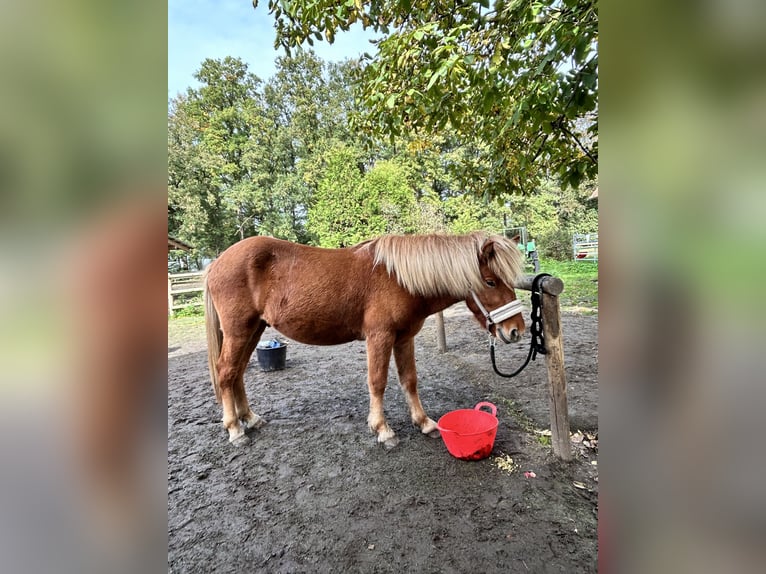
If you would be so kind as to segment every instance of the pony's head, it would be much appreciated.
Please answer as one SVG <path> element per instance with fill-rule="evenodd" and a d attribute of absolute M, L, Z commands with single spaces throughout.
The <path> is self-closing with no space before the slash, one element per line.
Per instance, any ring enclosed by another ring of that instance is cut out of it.
<path fill-rule="evenodd" d="M 493 335 L 508 343 L 518 341 L 525 328 L 513 287 L 524 268 L 523 256 L 518 247 L 518 238 L 511 239 L 478 231 L 463 235 L 431 234 L 427 235 L 386 235 L 366 244 L 374 250 L 374 265 L 384 264 L 389 274 L 395 274 L 400 285 L 412 294 L 427 297 L 450 297 L 457 301 L 463 298 L 481 325 Z"/>
<path fill-rule="evenodd" d="M 507 343 L 516 342 L 520 340 L 525 328 L 521 305 L 517 299 L 513 285 L 523 269 L 523 257 L 517 246 L 518 236 L 511 240 L 498 236 L 489 236 L 482 243 L 478 254 L 481 283 L 475 286 L 465 301 L 468 307 L 482 326 L 494 336 Z"/>

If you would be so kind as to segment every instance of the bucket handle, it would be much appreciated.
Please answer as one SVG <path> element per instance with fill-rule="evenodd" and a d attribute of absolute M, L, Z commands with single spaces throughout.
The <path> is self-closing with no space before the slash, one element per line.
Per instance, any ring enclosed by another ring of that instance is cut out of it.
<path fill-rule="evenodd" d="M 488 407 L 491 411 L 492 416 L 496 416 L 497 409 L 495 405 L 489 402 L 484 401 L 486 402 L 481 402 L 477 404 L 474 408 L 474 410 L 481 410 L 482 407 Z"/>

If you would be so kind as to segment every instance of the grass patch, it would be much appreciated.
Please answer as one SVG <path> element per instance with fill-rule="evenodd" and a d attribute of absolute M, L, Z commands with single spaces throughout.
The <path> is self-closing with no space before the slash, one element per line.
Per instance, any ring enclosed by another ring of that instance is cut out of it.
<path fill-rule="evenodd" d="M 490 400 L 491 400 L 509 414 L 524 432 L 533 435 L 538 444 L 546 448 L 551 448 L 552 444 L 551 439 L 551 431 L 547 429 L 540 429 L 518 406 L 514 401 L 504 397 L 493 395 Z"/>
<path fill-rule="evenodd" d="M 204 315 L 186 316 L 173 316 L 168 318 L 168 324 L 181 329 L 192 326 L 203 325 L 204 323 Z"/>
<path fill-rule="evenodd" d="M 171 318 L 177 319 L 176 318 L 199 317 L 204 317 L 204 307 L 201 305 L 192 305 L 194 306 L 183 307 L 174 311 Z"/>
<path fill-rule="evenodd" d="M 542 446 L 549 447 L 551 446 L 551 437 L 546 435 L 542 435 L 538 434 L 536 438 L 537 438 L 537 440 Z"/>
<path fill-rule="evenodd" d="M 188 337 L 193 334 L 199 337 L 204 337 L 204 316 L 195 316 L 169 317 L 168 322 L 168 342 L 176 342 Z"/>
<path fill-rule="evenodd" d="M 591 262 L 559 261 L 541 258 L 540 265 L 541 272 L 549 273 L 554 276 L 561 278 L 564 283 L 564 290 L 560 297 L 560 302 L 562 309 L 575 310 L 579 312 L 598 312 L 598 262 Z"/>
<path fill-rule="evenodd" d="M 511 416 L 520 427 L 526 432 L 531 433 L 535 432 L 536 428 L 533 422 L 515 403 L 515 402 L 505 397 L 495 395 L 491 399 L 494 403 L 503 407 Z"/>

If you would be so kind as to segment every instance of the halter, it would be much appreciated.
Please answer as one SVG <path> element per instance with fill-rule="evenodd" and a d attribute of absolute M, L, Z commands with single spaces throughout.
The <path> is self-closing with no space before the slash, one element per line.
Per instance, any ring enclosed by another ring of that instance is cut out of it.
<path fill-rule="evenodd" d="M 531 360 L 535 360 L 538 353 L 543 355 L 547 354 L 542 325 L 542 290 L 539 284 L 543 278 L 551 275 L 546 273 L 541 273 L 536 275 L 532 283 L 531 296 L 532 308 L 531 317 L 531 335 L 529 352 L 525 361 L 517 370 L 512 373 L 508 374 L 500 372 L 496 364 L 495 355 L 495 338 L 490 335 L 489 339 L 490 347 L 490 355 L 493 368 L 496 374 L 502 377 L 509 378 L 516 376 L 526 367 Z M 474 299 L 488 318 L 488 328 L 489 326 L 489 319 L 488 315 L 474 293 Z M 496 330 L 507 343 L 503 336 L 501 328 Z M 500 311 L 511 304 L 507 304 L 494 312 Z M 517 300 L 510 303 L 519 303 Z"/>
<path fill-rule="evenodd" d="M 491 326 L 496 325 L 514 315 L 522 313 L 523 307 L 520 300 L 514 300 L 490 312 L 483 306 L 475 292 L 470 291 L 474 301 L 486 319 L 486 329 L 491 334 Z M 504 337 L 501 329 L 497 328 L 496 333 L 507 343 L 511 342 Z"/>

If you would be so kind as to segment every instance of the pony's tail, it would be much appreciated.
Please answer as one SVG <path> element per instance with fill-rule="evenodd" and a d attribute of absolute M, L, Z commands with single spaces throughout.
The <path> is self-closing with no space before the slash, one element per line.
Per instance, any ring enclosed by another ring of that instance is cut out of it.
<path fill-rule="evenodd" d="M 204 279 L 205 322 L 208 348 L 208 363 L 210 375 L 217 402 L 220 404 L 221 400 L 221 395 L 218 378 L 217 365 L 218 358 L 220 357 L 223 338 L 223 334 L 220 328 L 220 320 L 210 295 L 206 273 Z"/>

